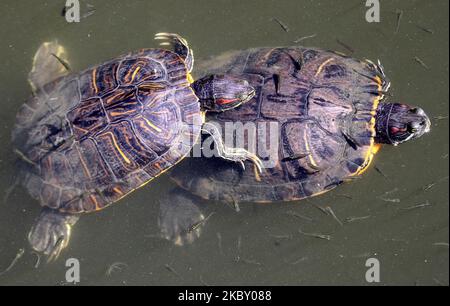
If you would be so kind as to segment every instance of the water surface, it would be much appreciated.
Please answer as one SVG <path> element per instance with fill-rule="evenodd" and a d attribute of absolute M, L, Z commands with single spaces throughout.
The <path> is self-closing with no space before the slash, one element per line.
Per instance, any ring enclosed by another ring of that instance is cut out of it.
<path fill-rule="evenodd" d="M 168 241 L 154 237 L 157 233 L 158 200 L 174 186 L 167 176 L 163 176 L 104 211 L 83 217 L 74 229 L 70 246 L 55 263 L 34 268 L 36 258 L 28 249 L 11 270 L 0 276 L 0 285 L 65 284 L 65 259 L 73 257 L 81 261 L 81 284 L 174 285 L 277 285 L 348 284 L 365 285 L 366 259 L 373 256 L 381 262 L 381 285 L 448 285 L 448 218 L 449 214 L 448 179 L 448 119 L 433 120 L 433 132 L 416 141 L 397 147 L 386 147 L 378 154 L 374 163 L 384 175 L 371 168 L 361 179 L 312 200 L 286 204 L 256 205 L 241 205 L 240 213 L 221 203 L 204 203 L 206 210 L 215 212 L 204 227 L 200 238 L 191 245 L 179 247 Z M 293 41 L 304 36 L 317 35 L 301 42 L 306 45 L 348 52 L 341 42 L 353 48 L 355 57 L 381 60 L 392 83 L 391 100 L 420 105 L 432 117 L 449 115 L 448 1 L 405 0 L 381 1 L 381 23 L 371 25 L 365 21 L 363 1 L 306 1 L 230 0 L 162 1 L 89 1 L 96 9 L 95 13 L 76 24 L 68 24 L 60 14 L 65 1 L 7 1 L 2 4 L 0 87 L 1 99 L 0 126 L 0 192 L 8 190 L 15 173 L 10 136 L 16 111 L 30 94 L 27 77 L 33 55 L 41 42 L 56 39 L 67 48 L 72 68 L 76 71 L 134 49 L 157 46 L 152 35 L 163 31 L 180 33 L 189 40 L 198 60 L 229 50 L 253 47 L 293 45 Z M 9 266 L 20 248 L 27 247 L 26 235 L 40 209 L 38 204 L 21 188 L 14 190 L 7 202 L 0 204 L 0 271 Z M 330 206 L 339 218 L 370 216 L 366 219 L 342 225 L 316 207 Z M 127 264 L 122 270 L 108 276 L 105 271 L 116 261 Z M 304 232 L 331 235 L 331 241 L 298 234 L 299 228 Z M 382 201 L 379 196 L 395 189 L 390 198 L 400 199 L 399 203 Z M 312 222 L 293 217 L 287 211 L 313 218 Z M 290 28 L 288 33 L 272 20 L 274 16 Z M 396 34 L 398 10 L 404 11 Z M 431 205 L 415 209 L 403 209 L 424 203 Z M 416 61 L 416 57 L 425 63 L 428 69 Z"/>

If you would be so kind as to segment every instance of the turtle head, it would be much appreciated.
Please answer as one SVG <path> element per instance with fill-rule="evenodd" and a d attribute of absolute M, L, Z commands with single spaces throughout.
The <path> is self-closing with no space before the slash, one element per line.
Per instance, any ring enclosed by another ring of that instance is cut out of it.
<path fill-rule="evenodd" d="M 202 110 L 208 111 L 219 112 L 225 111 L 239 106 L 244 103 L 248 102 L 255 94 L 255 89 L 246 80 L 230 75 L 208 75 L 196 81 L 192 84 L 192 88 L 193 88 L 200 101 Z"/>
<path fill-rule="evenodd" d="M 406 104 L 394 103 L 382 103 L 377 107 L 376 122 L 376 142 L 379 143 L 397 145 L 409 140 L 418 138 L 430 131 L 431 126 L 431 122 L 429 118 L 421 108 L 411 106 Z"/>

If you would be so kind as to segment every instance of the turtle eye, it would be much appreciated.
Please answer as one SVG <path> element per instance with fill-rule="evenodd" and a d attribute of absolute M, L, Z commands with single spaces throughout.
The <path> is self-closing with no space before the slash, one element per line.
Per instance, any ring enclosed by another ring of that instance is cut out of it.
<path fill-rule="evenodd" d="M 416 133 L 418 130 L 415 126 L 414 124 L 410 123 L 409 123 L 407 127 L 407 131 L 412 134 Z"/>
<path fill-rule="evenodd" d="M 418 108 L 412 108 L 411 110 L 410 108 L 410 113 L 415 114 L 419 113 L 418 112 Z"/>

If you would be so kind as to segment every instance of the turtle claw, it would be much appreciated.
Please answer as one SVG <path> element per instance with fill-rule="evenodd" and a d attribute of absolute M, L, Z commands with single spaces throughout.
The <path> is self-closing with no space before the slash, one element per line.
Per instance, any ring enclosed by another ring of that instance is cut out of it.
<path fill-rule="evenodd" d="M 264 166 L 260 158 L 254 154 L 244 149 L 240 148 L 229 148 L 223 147 L 223 151 L 219 151 L 219 156 L 222 158 L 230 160 L 236 162 L 240 163 L 240 164 L 245 172 L 246 168 L 244 162 L 248 160 L 251 161 L 256 168 L 256 170 L 260 175 L 263 171 Z"/>
<path fill-rule="evenodd" d="M 28 235 L 28 240 L 32 248 L 38 253 L 48 256 L 47 263 L 56 260 L 59 256 L 62 250 L 67 247 L 70 239 L 71 231 L 72 226 L 76 223 L 79 217 L 75 215 L 62 213 L 48 208 L 44 208 L 41 213 L 35 224 Z"/>
<path fill-rule="evenodd" d="M 202 127 L 202 131 L 211 135 L 216 146 L 217 151 L 219 157 L 230 161 L 237 162 L 241 164 L 245 171 L 245 165 L 243 165 L 243 162 L 248 160 L 252 162 L 255 166 L 257 171 L 261 174 L 264 168 L 263 162 L 261 160 L 256 154 L 252 153 L 247 150 L 243 148 L 239 148 L 227 147 L 223 142 L 222 138 L 218 129 L 214 124 L 206 122 Z"/>
<path fill-rule="evenodd" d="M 246 170 L 245 163 L 243 161 L 239 161 L 240 164 L 244 172 Z"/>

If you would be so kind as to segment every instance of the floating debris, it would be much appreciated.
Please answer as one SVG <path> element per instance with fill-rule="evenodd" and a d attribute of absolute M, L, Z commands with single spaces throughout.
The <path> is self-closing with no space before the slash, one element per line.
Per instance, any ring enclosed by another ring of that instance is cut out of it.
<path fill-rule="evenodd" d="M 374 169 L 381 175 L 386 179 L 388 179 L 388 176 L 384 174 L 382 170 L 377 166 L 374 166 Z"/>
<path fill-rule="evenodd" d="M 399 189 L 397 187 L 393 189 L 385 192 L 384 195 L 387 195 L 392 194 L 398 192 Z"/>
<path fill-rule="evenodd" d="M 342 226 L 343 225 L 341 221 L 339 220 L 334 212 L 331 207 L 327 206 L 324 208 L 318 205 L 313 205 L 326 215 L 331 216 Z"/>
<path fill-rule="evenodd" d="M 449 178 L 450 177 L 446 176 L 434 182 L 433 182 L 421 187 L 418 187 L 415 191 L 411 193 L 408 197 L 409 198 L 418 194 L 427 192 L 437 185 L 439 183 Z"/>
<path fill-rule="evenodd" d="M 345 194 L 336 194 L 336 196 L 343 197 L 351 200 L 354 198 L 350 196 Z"/>
<path fill-rule="evenodd" d="M 211 286 L 203 280 L 203 276 L 201 274 L 199 278 L 201 284 L 205 286 L 209 286 L 207 287 Z"/>
<path fill-rule="evenodd" d="M 419 25 L 420 24 L 415 24 L 416 27 L 425 32 L 429 34 L 434 34 L 434 31 L 432 29 Z"/>
<path fill-rule="evenodd" d="M 57 54 L 51 53 L 52 56 L 67 70 L 65 71 L 71 71 L 71 68 L 68 62 L 56 55 Z"/>
<path fill-rule="evenodd" d="M 18 252 L 15 257 L 7 268 L 1 272 L 0 271 L 0 276 L 10 271 L 16 264 L 24 254 L 24 250 L 22 247 Z"/>
<path fill-rule="evenodd" d="M 370 215 L 366 215 L 368 216 L 363 216 L 359 217 L 353 216 L 348 217 L 343 221 L 346 223 L 350 223 L 363 220 L 367 219 L 371 217 Z"/>
<path fill-rule="evenodd" d="M 309 258 L 306 256 L 304 256 L 300 258 L 290 263 L 290 264 L 295 265 L 301 262 L 303 262 L 307 260 Z"/>
<path fill-rule="evenodd" d="M 328 211 L 324 208 L 318 205 L 314 204 L 314 208 L 315 207 L 320 210 L 320 211 L 326 215 L 329 215 Z"/>
<path fill-rule="evenodd" d="M 96 8 L 95 10 L 92 6 L 89 10 L 89 11 L 86 12 L 81 15 L 81 19 L 84 19 L 90 17 L 92 15 L 96 12 Z"/>
<path fill-rule="evenodd" d="M 165 264 L 165 268 L 170 272 L 174 274 L 179 277 L 181 277 L 181 276 L 173 267 L 168 264 Z"/>
<path fill-rule="evenodd" d="M 445 284 L 436 278 L 433 278 L 433 280 L 437 285 L 442 286 L 449 286 Z"/>
<path fill-rule="evenodd" d="M 437 242 L 432 244 L 435 246 L 443 246 L 448 248 L 449 247 L 449 243 L 445 242 Z"/>
<path fill-rule="evenodd" d="M 311 34 L 313 35 L 304 36 L 297 39 L 292 42 L 294 43 L 300 43 L 305 40 L 313 38 L 317 36 L 317 34 Z"/>
<path fill-rule="evenodd" d="M 395 31 L 394 33 L 397 34 L 399 31 L 402 18 L 404 13 L 403 10 L 398 9 L 396 10 L 397 18 L 397 19 Z"/>
<path fill-rule="evenodd" d="M 205 224 L 211 216 L 215 214 L 215 212 L 212 212 L 205 218 L 197 222 L 192 225 L 187 229 L 187 233 L 190 233 L 197 230 L 201 226 Z"/>
<path fill-rule="evenodd" d="M 59 256 L 61 252 L 61 251 L 64 247 L 64 245 L 67 241 L 65 239 L 64 235 L 60 236 L 59 237 L 55 243 L 53 249 L 54 249 L 52 253 L 48 256 L 46 262 L 49 263 L 56 260 Z"/>
<path fill-rule="evenodd" d="M 109 277 L 113 274 L 117 272 L 119 272 L 128 267 L 129 266 L 125 263 L 121 262 L 116 262 L 112 264 L 107 268 L 105 275 Z"/>
<path fill-rule="evenodd" d="M 249 264 L 251 265 L 262 266 L 262 263 L 256 261 L 251 259 L 240 258 L 238 261 L 241 263 Z"/>
<path fill-rule="evenodd" d="M 289 30 L 288 26 L 281 21 L 277 18 L 276 17 L 272 17 L 271 20 L 274 21 L 279 24 L 279 25 L 285 32 L 289 32 Z"/>
<path fill-rule="evenodd" d="M 222 239 L 221 233 L 217 232 L 216 234 L 218 241 L 218 246 L 220 254 L 223 255 Z"/>
<path fill-rule="evenodd" d="M 289 234 L 283 235 L 281 235 L 269 234 L 270 237 L 277 239 L 284 239 L 289 240 L 287 239 L 292 239 L 292 235 L 287 235 Z"/>
<path fill-rule="evenodd" d="M 433 206 L 427 201 L 426 203 L 415 205 L 403 208 L 400 209 L 404 210 L 410 210 L 422 208 L 430 206 Z"/>
<path fill-rule="evenodd" d="M 391 242 L 397 242 L 395 243 L 399 242 L 407 244 L 409 244 L 409 241 L 405 239 L 397 238 L 388 238 L 383 240 Z"/>
<path fill-rule="evenodd" d="M 379 199 L 385 202 L 395 203 L 399 203 L 402 201 L 398 198 L 385 198 L 379 197 Z"/>
<path fill-rule="evenodd" d="M 351 54 L 355 53 L 355 50 L 347 44 L 343 42 L 338 39 L 336 39 L 336 42 L 347 50 Z"/>
<path fill-rule="evenodd" d="M 445 177 L 444 177 L 440 179 L 435 182 L 428 184 L 422 187 L 422 191 L 425 192 L 431 189 L 436 185 L 441 182 L 448 179 L 449 177 L 447 176 Z"/>
<path fill-rule="evenodd" d="M 240 253 L 241 255 L 241 248 L 242 240 L 241 236 L 238 236 L 237 245 L 237 255 L 235 257 L 235 261 L 238 262 L 239 262 L 241 258 Z"/>
<path fill-rule="evenodd" d="M 327 206 L 326 208 L 325 206 L 325 211 L 330 215 L 331 215 L 336 222 L 340 225 L 343 226 L 343 224 L 340 220 L 336 215 L 332 209 L 331 207 Z"/>
<path fill-rule="evenodd" d="M 96 12 L 96 8 L 95 10 L 94 5 L 86 3 L 86 5 L 87 11 L 80 16 L 80 19 L 84 19 L 92 15 Z M 62 17 L 66 17 L 68 10 L 71 7 L 63 6 L 62 10 L 61 11 L 61 15 Z"/>
<path fill-rule="evenodd" d="M 366 253 L 362 253 L 355 255 L 353 255 L 352 258 L 367 258 L 372 257 L 375 255 L 371 252 L 364 252 Z"/>
<path fill-rule="evenodd" d="M 433 182 L 435 183 L 431 183 L 426 185 L 422 187 L 422 190 L 425 192 L 433 188 L 437 183 L 438 182 Z"/>
<path fill-rule="evenodd" d="M 437 120 L 446 120 L 450 117 L 448 115 L 446 116 L 436 116 L 432 119 Z"/>
<path fill-rule="evenodd" d="M 313 219 L 309 217 L 302 215 L 292 211 L 288 211 L 287 213 L 286 211 L 286 214 L 297 218 L 305 220 L 311 222 L 313 222 Z"/>
<path fill-rule="evenodd" d="M 378 196 L 377 198 L 383 201 L 393 203 L 399 203 L 402 201 L 398 198 L 387 198 L 387 196 L 392 194 L 398 192 L 398 188 L 395 188 L 386 192 L 382 195 Z"/>
<path fill-rule="evenodd" d="M 336 12 L 336 16 L 343 16 L 348 14 L 354 11 L 355 9 L 360 8 L 364 5 L 361 1 L 359 1 L 352 6 L 348 8 L 344 8 L 342 11 L 338 12 Z"/>
<path fill-rule="evenodd" d="M 299 228 L 298 232 L 303 235 L 312 237 L 327 240 L 331 240 L 331 235 L 329 235 L 318 233 L 308 233 L 304 232 L 300 229 Z"/>
<path fill-rule="evenodd" d="M 418 63 L 423 67 L 428 70 L 429 68 L 429 66 L 425 64 L 423 60 L 416 56 L 415 55 L 414 60 Z"/>

